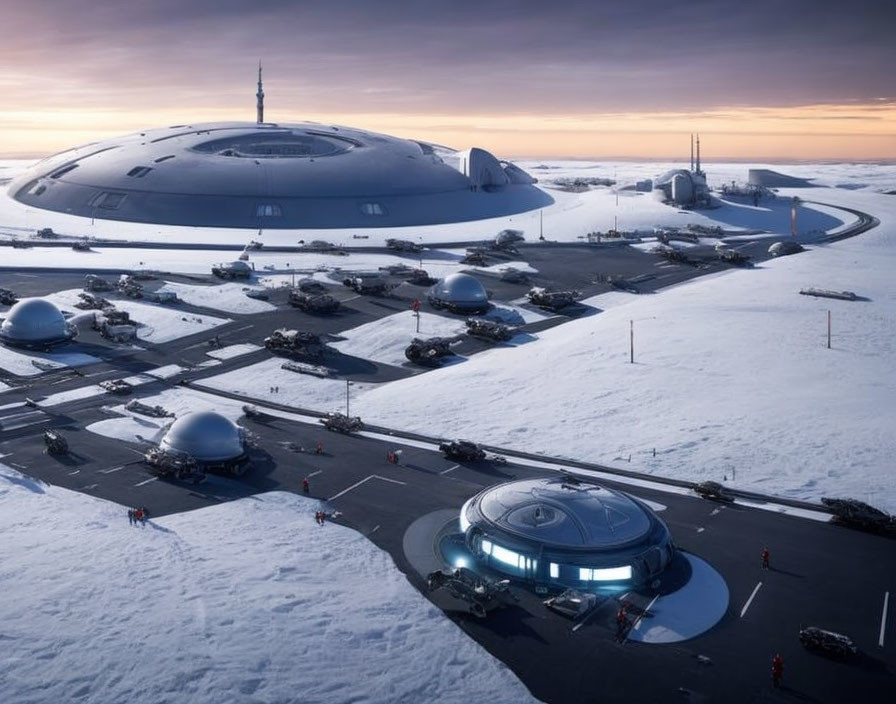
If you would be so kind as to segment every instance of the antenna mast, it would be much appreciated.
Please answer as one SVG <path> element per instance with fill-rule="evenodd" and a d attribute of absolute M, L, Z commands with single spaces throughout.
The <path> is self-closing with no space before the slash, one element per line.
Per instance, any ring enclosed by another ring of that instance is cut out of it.
<path fill-rule="evenodd" d="M 256 98 L 257 98 L 257 123 L 260 124 L 264 122 L 264 94 L 262 84 L 262 65 L 259 60 L 258 73 L 258 78 Z"/>

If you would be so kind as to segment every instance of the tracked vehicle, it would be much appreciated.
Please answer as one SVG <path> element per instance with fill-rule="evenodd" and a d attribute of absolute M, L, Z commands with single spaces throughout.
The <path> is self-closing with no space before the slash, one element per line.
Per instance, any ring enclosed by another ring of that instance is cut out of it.
<path fill-rule="evenodd" d="M 513 336 L 514 332 L 513 328 L 504 324 L 493 321 L 469 318 L 465 322 L 468 335 L 489 341 L 500 342 L 509 341 Z"/>
<path fill-rule="evenodd" d="M 458 341 L 458 338 L 433 337 L 428 339 L 414 338 L 405 350 L 405 355 L 408 360 L 418 365 L 429 366 L 437 364 L 440 359 L 454 354 L 450 348 L 451 344 Z"/>

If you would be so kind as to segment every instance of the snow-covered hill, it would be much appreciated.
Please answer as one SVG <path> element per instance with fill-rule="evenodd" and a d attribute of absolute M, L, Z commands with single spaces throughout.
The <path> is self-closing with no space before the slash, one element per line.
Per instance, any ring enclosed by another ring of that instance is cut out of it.
<path fill-rule="evenodd" d="M 0 464 L 0 675 L 0 701 L 9 704 L 144 702 L 163 704 L 389 702 L 468 702 L 472 691 L 489 703 L 534 701 L 520 681 L 413 589 L 389 558 L 363 536 L 335 524 L 316 525 L 314 501 L 286 493 L 271 493 L 151 521 L 144 527 L 130 527 L 124 507 L 36 482 Z"/>
<path fill-rule="evenodd" d="M 589 301 L 604 312 L 539 333 L 538 343 L 476 355 L 466 363 L 398 382 L 362 395 L 354 406 L 370 422 L 448 436 L 458 435 L 494 444 L 606 463 L 682 478 L 727 480 L 736 485 L 804 499 L 848 494 L 896 512 L 896 486 L 889 475 L 896 450 L 896 379 L 891 372 L 896 366 L 896 196 L 826 188 L 793 191 L 801 196 L 857 208 L 881 217 L 881 226 L 864 235 L 743 270 L 695 280 L 655 295 L 631 296 L 615 293 Z M 798 295 L 801 287 L 851 290 L 871 300 L 847 302 Z M 826 349 L 826 310 L 833 311 L 833 349 Z M 634 324 L 636 364 L 628 364 L 630 321 Z"/>

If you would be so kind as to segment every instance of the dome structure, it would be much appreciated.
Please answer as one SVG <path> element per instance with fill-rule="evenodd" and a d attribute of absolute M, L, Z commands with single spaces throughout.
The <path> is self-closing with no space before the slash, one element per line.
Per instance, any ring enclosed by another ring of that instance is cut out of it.
<path fill-rule="evenodd" d="M 174 421 L 162 439 L 160 445 L 163 450 L 187 454 L 204 463 L 221 463 L 237 460 L 245 455 L 244 435 L 242 429 L 226 417 L 211 411 L 201 411 L 183 415 Z"/>
<path fill-rule="evenodd" d="M 0 341 L 14 345 L 30 347 L 43 347 L 69 341 L 77 335 L 77 328 L 66 320 L 59 308 L 50 301 L 40 298 L 32 298 L 19 301 L 11 308 L 0 326 Z"/>
<path fill-rule="evenodd" d="M 491 568 L 508 575 L 545 584 L 586 588 L 609 583 L 644 584 L 656 578 L 672 560 L 674 549 L 668 528 L 646 504 L 631 496 L 582 479 L 565 476 L 552 478 L 521 480 L 490 487 L 470 499 L 461 510 L 460 522 L 467 546 L 476 559 Z"/>
<path fill-rule="evenodd" d="M 418 226 L 506 216 L 550 205 L 554 199 L 534 185 L 536 180 L 517 167 L 477 148 L 461 152 L 438 146 L 345 127 L 314 123 L 279 124 L 275 123 L 220 122 L 159 128 L 75 148 L 38 162 L 9 185 L 9 194 L 17 201 L 38 208 L 92 218 L 171 225 L 253 228 L 340 228 Z"/>
<path fill-rule="evenodd" d="M 432 286 L 428 294 L 429 303 L 437 308 L 445 308 L 453 312 L 466 314 L 471 313 L 481 313 L 487 311 L 490 306 L 487 291 L 479 280 L 469 274 L 455 273 L 440 280 Z"/>

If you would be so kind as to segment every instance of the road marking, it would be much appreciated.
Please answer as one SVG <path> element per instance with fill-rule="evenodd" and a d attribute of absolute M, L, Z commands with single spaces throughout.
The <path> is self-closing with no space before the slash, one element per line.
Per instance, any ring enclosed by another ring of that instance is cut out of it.
<path fill-rule="evenodd" d="M 704 527 L 700 527 L 698 528 L 697 529 L 698 534 L 699 533 L 704 531 L 705 529 Z"/>
<path fill-rule="evenodd" d="M 23 465 L 15 462 L 10 462 L 7 464 L 9 464 L 20 469 L 25 469 L 27 468 Z"/>
<path fill-rule="evenodd" d="M 73 471 L 68 473 L 69 476 L 75 475 L 76 474 L 80 472 L 80 471 L 81 470 L 77 469 Z"/>
<path fill-rule="evenodd" d="M 739 617 L 743 618 L 748 609 L 757 593 L 762 585 L 762 582 L 759 582 L 754 589 L 752 593 L 747 601 L 744 606 Z"/>
<path fill-rule="evenodd" d="M 369 533 L 368 535 L 372 534 L 377 531 L 380 527 L 380 524 L 377 524 Z"/>
<path fill-rule="evenodd" d="M 159 478 L 157 477 L 151 477 L 151 478 L 136 484 L 133 486 L 139 487 L 155 481 Z"/>
<path fill-rule="evenodd" d="M 109 474 L 120 470 L 124 468 L 125 464 L 120 466 L 114 467 L 109 469 L 101 470 L 98 472 L 105 474 Z"/>
<path fill-rule="evenodd" d="M 322 473 L 322 470 L 318 470 L 306 476 L 309 478 L 313 477 Z"/>
<path fill-rule="evenodd" d="M 717 507 L 712 511 L 710 515 L 713 516 L 719 514 L 721 509 Z"/>
<path fill-rule="evenodd" d="M 94 488 L 98 486 L 98 484 L 90 484 L 92 485 L 88 485 L 81 488 L 81 490 L 89 490 Z"/>
<path fill-rule="evenodd" d="M 442 475 L 446 474 L 460 467 L 460 465 L 455 465 L 445 470 L 440 472 L 439 474 Z"/>
<path fill-rule="evenodd" d="M 879 646 L 882 647 L 884 646 L 884 640 L 888 610 L 889 596 L 888 590 L 885 594 L 880 630 L 879 641 Z"/>
<path fill-rule="evenodd" d="M 649 612 L 650 608 L 652 607 L 659 597 L 659 595 L 655 595 L 654 597 L 645 609 L 641 613 L 629 629 L 624 640 L 627 641 L 630 635 L 633 630 L 637 629 L 645 614 Z"/>
<path fill-rule="evenodd" d="M 377 475 L 371 475 L 352 485 L 327 500 L 329 501 L 333 501 L 368 481 L 372 479 L 377 479 L 401 485 L 405 485 L 407 483 L 392 479 L 391 479 Z"/>

